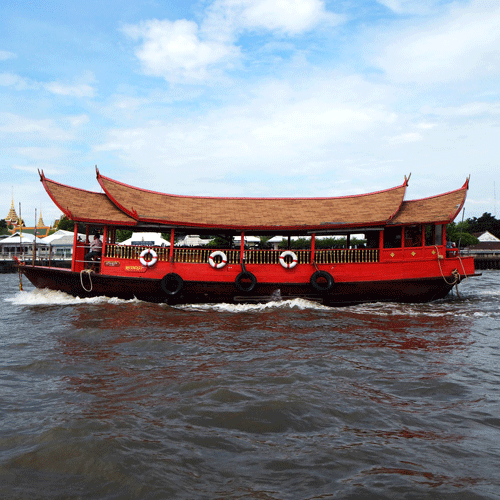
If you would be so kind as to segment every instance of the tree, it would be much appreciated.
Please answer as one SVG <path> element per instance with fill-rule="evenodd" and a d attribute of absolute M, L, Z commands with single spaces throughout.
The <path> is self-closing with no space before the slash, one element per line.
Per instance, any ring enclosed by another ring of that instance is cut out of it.
<path fill-rule="evenodd" d="M 8 234 L 8 229 L 7 224 L 5 220 L 6 219 L 1 219 L 0 222 L 0 234 Z"/>
<path fill-rule="evenodd" d="M 118 229 L 116 232 L 116 241 L 119 243 L 124 241 L 128 239 L 132 236 L 133 232 L 132 230 Z"/>
<path fill-rule="evenodd" d="M 59 221 L 57 227 L 58 230 L 61 230 L 74 231 L 74 228 L 75 222 L 65 216 L 63 216 Z M 84 225 L 80 223 L 77 223 L 79 233 L 84 234 L 86 233 L 86 229 Z"/>
<path fill-rule="evenodd" d="M 469 231 L 472 233 L 482 233 L 488 231 L 495 236 L 500 238 L 500 221 L 493 216 L 489 213 L 485 213 L 479 218 L 474 217 L 471 219 L 467 219 L 469 226 Z"/>
<path fill-rule="evenodd" d="M 233 247 L 232 242 L 232 238 L 231 236 L 223 235 L 215 235 L 213 239 L 206 245 L 206 247 L 211 248 L 221 248 L 228 249 Z"/>
<path fill-rule="evenodd" d="M 457 223 L 453 222 L 447 225 L 446 232 L 447 240 L 456 243 L 456 245 L 461 247 L 473 245 L 477 244 L 479 240 L 474 236 L 470 232 L 470 227 L 469 220 Z"/>

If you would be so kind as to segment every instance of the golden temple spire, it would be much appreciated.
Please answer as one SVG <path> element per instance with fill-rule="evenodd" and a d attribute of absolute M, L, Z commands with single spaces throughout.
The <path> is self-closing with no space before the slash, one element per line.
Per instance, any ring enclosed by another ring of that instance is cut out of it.
<path fill-rule="evenodd" d="M 36 227 L 38 228 L 45 227 L 45 225 L 42 218 L 42 211 L 40 208 L 40 216 Z"/>
<path fill-rule="evenodd" d="M 8 214 L 5 220 L 7 223 L 16 224 L 18 223 L 19 219 L 15 210 L 14 205 L 13 198 L 13 194 L 12 197 L 11 206 Z"/>

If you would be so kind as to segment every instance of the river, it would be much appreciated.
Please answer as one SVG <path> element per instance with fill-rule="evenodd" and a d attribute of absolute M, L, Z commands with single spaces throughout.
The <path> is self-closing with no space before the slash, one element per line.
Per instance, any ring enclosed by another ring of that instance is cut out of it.
<path fill-rule="evenodd" d="M 170 306 L 103 298 L 76 299 L 55 291 L 35 290 L 25 279 L 20 292 L 18 275 L 0 275 L 0 499 L 258 499 L 262 500 L 365 499 L 500 499 L 500 271 L 483 271 L 483 275 L 461 284 L 458 292 L 432 304 L 372 304 L 332 309 L 299 300 L 262 305 Z"/>

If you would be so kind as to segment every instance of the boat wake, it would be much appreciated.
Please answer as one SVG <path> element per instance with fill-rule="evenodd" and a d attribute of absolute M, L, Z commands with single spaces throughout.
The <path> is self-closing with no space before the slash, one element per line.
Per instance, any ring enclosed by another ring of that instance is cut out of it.
<path fill-rule="evenodd" d="M 56 291 L 45 289 L 34 289 L 29 291 L 21 291 L 12 297 L 6 298 L 5 301 L 20 306 L 43 306 L 66 305 L 93 304 L 91 305 L 106 304 L 115 304 L 136 303 L 141 302 L 137 299 L 127 300 L 102 296 L 89 298 L 81 298 L 70 295 L 60 291 Z"/>
<path fill-rule="evenodd" d="M 34 289 L 27 291 L 19 291 L 12 297 L 6 298 L 5 301 L 20 306 L 58 306 L 87 304 L 91 305 L 110 304 L 134 304 L 143 303 L 139 299 L 133 299 L 127 300 L 102 296 L 87 298 L 75 297 L 60 291 L 56 291 L 45 289 Z M 264 303 L 254 303 L 248 304 L 242 303 L 234 304 L 226 303 L 208 304 L 204 303 L 200 304 L 190 304 L 170 306 L 164 303 L 158 305 L 165 308 L 173 308 L 188 311 L 205 311 L 210 310 L 214 311 L 239 313 L 249 311 L 262 311 L 272 309 L 295 309 L 332 310 L 330 308 L 314 302 L 303 299 L 296 298 L 289 300 L 283 300 L 271 301 Z"/>
<path fill-rule="evenodd" d="M 214 311 L 238 313 L 245 312 L 256 312 L 274 309 L 322 310 L 331 312 L 332 308 L 308 300 L 297 298 L 293 298 L 295 299 L 272 301 L 261 303 L 239 303 L 235 304 L 225 303 L 218 303 L 210 304 L 206 303 L 198 304 L 194 304 L 176 305 L 175 308 L 190 311 L 205 311 L 209 310 Z"/>

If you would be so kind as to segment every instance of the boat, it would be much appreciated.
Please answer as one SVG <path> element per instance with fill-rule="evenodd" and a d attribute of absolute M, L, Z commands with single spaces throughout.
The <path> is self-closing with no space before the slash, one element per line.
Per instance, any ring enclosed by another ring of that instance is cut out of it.
<path fill-rule="evenodd" d="M 371 193 L 338 197 L 285 198 L 217 197 L 174 195 L 138 188 L 102 175 L 96 165 L 96 177 L 102 192 L 89 191 L 65 185 L 49 179 L 39 170 L 40 180 L 51 199 L 75 225 L 71 269 L 66 269 L 20 262 L 17 267 L 35 287 L 62 291 L 77 297 L 104 296 L 176 304 L 227 302 L 246 303 L 302 298 L 330 306 L 371 302 L 426 302 L 443 298 L 464 279 L 476 275 L 473 258 L 461 255 L 458 249 L 447 248 L 446 225 L 455 219 L 464 205 L 470 178 L 458 189 L 431 197 L 406 201 L 405 196 L 410 176 L 405 176 L 401 185 Z M 156 246 L 148 244 L 121 245 L 116 237 L 124 229 L 140 232 L 158 231 L 169 236 L 170 245 Z M 175 239 L 189 234 L 207 237 L 219 236 L 220 247 L 180 247 L 174 245 Z M 270 237 L 281 236 L 286 244 L 285 248 L 250 248 L 245 242 L 249 236 Z M 87 269 L 84 259 L 91 238 L 97 230 L 102 237 L 102 256 Z M 86 236 L 83 242 L 78 236 L 77 223 L 86 226 Z M 293 248 L 291 243 L 295 237 L 301 238 L 303 248 Z M 324 240 L 332 244 L 324 249 Z"/>

